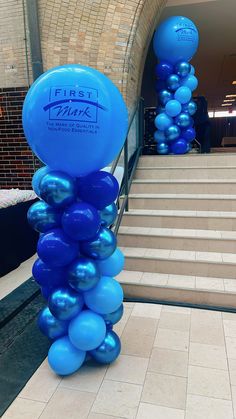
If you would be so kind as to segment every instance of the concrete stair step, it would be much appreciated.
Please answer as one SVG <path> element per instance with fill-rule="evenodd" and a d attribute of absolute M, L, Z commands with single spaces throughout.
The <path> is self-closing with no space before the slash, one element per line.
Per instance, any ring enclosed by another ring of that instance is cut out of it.
<path fill-rule="evenodd" d="M 236 179 L 197 179 L 199 180 L 192 179 L 188 179 L 184 180 L 180 179 L 164 179 L 160 180 L 152 179 L 137 179 L 133 181 L 130 192 L 133 194 L 152 193 L 150 194 L 167 193 L 174 193 L 207 194 L 236 194 Z"/>
<path fill-rule="evenodd" d="M 118 240 L 119 245 L 125 247 L 142 247 L 146 246 L 153 249 L 158 248 L 176 250 L 195 251 L 229 253 L 236 253 L 236 232 L 228 231 L 201 230 L 187 229 L 158 228 L 120 226 Z"/>
<path fill-rule="evenodd" d="M 236 166 L 224 166 L 194 167 L 190 166 L 181 167 L 183 166 L 169 167 L 166 166 L 162 167 L 151 166 L 145 167 L 138 167 L 135 173 L 135 179 L 158 179 L 156 180 L 163 179 L 195 179 L 193 180 L 200 179 L 236 179 Z"/>
<path fill-rule="evenodd" d="M 121 247 L 126 257 L 126 262 L 125 269 L 146 272 L 155 272 L 171 274 L 212 277 L 223 278 L 236 279 L 236 258 L 234 254 L 230 253 L 208 252 L 162 249 L 130 247 Z"/>
<path fill-rule="evenodd" d="M 159 167 L 164 166 L 173 167 L 177 166 L 182 167 L 188 166 L 193 167 L 225 166 L 236 166 L 236 153 L 232 152 L 235 150 L 231 150 L 231 153 L 226 155 L 220 154 L 222 155 L 216 154 L 191 154 L 175 156 L 171 155 L 165 156 L 157 156 L 159 155 L 151 156 L 141 156 L 139 160 L 139 167 L 146 167 L 150 166 L 155 167 Z"/>

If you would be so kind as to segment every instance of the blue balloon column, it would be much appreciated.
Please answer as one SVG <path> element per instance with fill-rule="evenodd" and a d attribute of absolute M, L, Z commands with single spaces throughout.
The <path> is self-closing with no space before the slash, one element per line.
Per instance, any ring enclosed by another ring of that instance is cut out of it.
<path fill-rule="evenodd" d="M 197 50 L 199 41 L 198 30 L 192 21 L 185 17 L 179 16 L 174 16 L 166 20 L 160 25 L 155 33 L 153 43 L 155 53 L 159 61 L 155 69 L 157 78 L 156 85 L 156 89 L 158 97 L 158 102 L 157 115 L 155 119 L 155 125 L 157 129 L 154 134 L 154 138 L 157 143 L 157 152 L 160 154 L 184 154 L 191 150 L 191 142 L 195 139 L 196 133 L 193 125 L 193 116 L 197 109 L 195 102 L 192 99 L 192 92 L 198 87 L 198 81 L 194 74 L 195 72 L 194 68 L 189 62 Z"/>
<path fill-rule="evenodd" d="M 33 266 L 33 276 L 40 287 L 47 304 L 38 316 L 38 325 L 43 334 L 53 341 L 48 356 L 48 362 L 54 372 L 60 375 L 68 375 L 77 371 L 85 360 L 87 353 L 98 362 L 104 364 L 113 362 L 119 355 L 121 348 L 119 337 L 113 330 L 113 325 L 119 321 L 123 314 L 123 290 L 119 283 L 114 279 L 124 268 L 124 256 L 117 246 L 117 239 L 110 228 L 117 216 L 116 200 L 119 188 L 116 178 L 109 173 L 100 170 L 113 160 L 124 144 L 128 125 L 128 116 L 125 104 L 119 91 L 109 79 L 94 69 L 77 65 L 67 65 L 52 69 L 41 76 L 31 87 L 26 97 L 23 110 L 23 126 L 29 144 L 34 152 L 46 165 L 35 173 L 32 182 L 33 188 L 40 200 L 32 205 L 28 212 L 28 220 L 31 226 L 40 233 L 37 249 L 38 257 Z"/>

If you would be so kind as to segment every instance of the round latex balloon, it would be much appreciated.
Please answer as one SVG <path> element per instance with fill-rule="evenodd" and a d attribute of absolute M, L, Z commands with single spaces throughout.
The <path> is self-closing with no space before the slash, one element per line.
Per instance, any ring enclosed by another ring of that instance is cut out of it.
<path fill-rule="evenodd" d="M 195 114 L 197 110 L 197 106 L 195 102 L 192 99 L 190 102 L 184 105 L 182 105 L 182 111 L 185 112 L 189 113 L 191 116 Z"/>
<path fill-rule="evenodd" d="M 45 174 L 46 174 L 50 171 L 49 167 L 45 166 L 43 167 L 42 167 L 35 172 L 32 179 L 32 186 L 34 191 L 39 198 L 40 196 L 40 192 L 39 185 L 41 181 L 41 180 Z"/>
<path fill-rule="evenodd" d="M 190 89 L 189 88 L 185 86 L 180 86 L 176 91 L 174 96 L 176 100 L 180 102 L 181 104 L 185 104 L 190 101 L 191 97 L 192 97 L 192 93 Z"/>
<path fill-rule="evenodd" d="M 175 64 L 180 61 L 188 61 L 192 58 L 196 51 L 198 47 L 199 38 L 197 29 L 195 25 L 191 20 L 186 17 L 180 16 L 172 16 L 160 24 L 155 32 L 153 41 L 154 49 L 156 56 L 161 60 L 166 61 L 172 64 Z"/>
<path fill-rule="evenodd" d="M 48 305 L 51 312 L 58 320 L 68 321 L 77 316 L 82 309 L 84 304 L 84 301 L 82 295 L 76 292 L 69 287 L 67 288 L 61 288 L 57 289 L 53 292 L 49 298 Z"/>
<path fill-rule="evenodd" d="M 117 240 L 115 236 L 112 231 L 106 228 L 102 227 L 101 228 L 96 236 L 93 240 L 81 242 L 81 252 L 87 256 L 95 259 L 102 260 L 107 258 L 112 255 L 116 248 Z"/>
<path fill-rule="evenodd" d="M 190 73 L 191 69 L 191 64 L 185 61 L 181 61 L 175 65 L 175 71 L 179 77 L 185 77 Z"/>
<path fill-rule="evenodd" d="M 196 132 L 194 128 L 189 128 L 185 130 L 182 130 L 181 134 L 182 138 L 189 142 L 190 142 L 196 138 Z"/>
<path fill-rule="evenodd" d="M 85 258 L 79 258 L 72 263 L 68 268 L 68 272 L 67 277 L 69 285 L 78 292 L 88 291 L 95 286 L 98 282 L 101 276 L 97 265 L 93 260 Z"/>
<path fill-rule="evenodd" d="M 124 267 L 125 259 L 123 254 L 119 248 L 117 248 L 113 253 L 111 256 L 104 260 L 98 261 L 97 263 L 102 276 L 112 276 L 110 277 L 116 276 L 122 271 Z"/>
<path fill-rule="evenodd" d="M 169 153 L 169 147 L 167 143 L 165 142 L 161 142 L 157 144 L 157 150 L 158 154 L 160 154 L 164 155 Z"/>
<path fill-rule="evenodd" d="M 80 178 L 78 182 L 78 194 L 81 199 L 91 204 L 96 208 L 100 210 L 104 208 L 114 202 L 117 197 L 119 190 L 119 185 L 117 179 L 111 174 L 105 171 L 100 171 L 91 174 L 83 178 Z"/>
<path fill-rule="evenodd" d="M 66 275 L 64 268 L 52 268 L 45 264 L 42 260 L 38 259 L 34 262 L 34 264 L 32 269 L 32 273 L 35 280 L 41 287 L 56 287 L 60 286 L 65 285 L 65 281 Z"/>
<path fill-rule="evenodd" d="M 160 105 L 165 106 L 167 102 L 173 98 L 173 97 L 172 93 L 168 90 L 164 89 L 165 90 L 161 90 L 158 95 L 158 101 Z"/>
<path fill-rule="evenodd" d="M 180 113 L 175 119 L 175 123 L 181 128 L 187 128 L 192 126 L 193 124 L 193 120 L 189 114 L 187 113 Z"/>
<path fill-rule="evenodd" d="M 117 323 L 119 322 L 123 315 L 124 309 L 124 307 L 122 303 L 119 308 L 115 311 L 111 313 L 105 314 L 102 316 L 104 319 L 107 327 L 112 326 Z"/>
<path fill-rule="evenodd" d="M 180 139 L 178 140 L 172 144 L 171 151 L 175 154 L 185 154 L 188 150 L 188 144 L 185 139 Z"/>
<path fill-rule="evenodd" d="M 193 75 L 195 74 L 195 69 L 193 65 L 191 65 L 191 67 L 190 74 Z"/>
<path fill-rule="evenodd" d="M 61 208 L 70 204 L 76 199 L 76 187 L 75 180 L 69 175 L 65 173 L 56 171 L 51 171 L 44 176 L 41 181 L 39 187 L 40 193 L 40 197 L 53 207 L 57 208 Z"/>
<path fill-rule="evenodd" d="M 108 227 L 112 225 L 115 221 L 117 217 L 118 211 L 117 206 L 113 201 L 113 203 L 107 206 L 99 212 L 101 220 L 101 225 L 105 227 Z"/>
<path fill-rule="evenodd" d="M 179 138 L 180 134 L 180 128 L 176 125 L 171 125 L 165 132 L 166 140 L 167 138 L 168 142 L 170 142 L 175 140 Z"/>
<path fill-rule="evenodd" d="M 173 119 L 166 114 L 167 113 L 163 113 L 158 115 L 157 115 L 154 122 L 157 129 L 161 131 L 165 131 L 167 128 L 173 124 Z"/>
<path fill-rule="evenodd" d="M 181 113 L 182 108 L 180 102 L 179 102 L 176 100 L 171 100 L 166 104 L 165 109 L 165 110 L 168 116 L 173 117 L 174 117 Z"/>
<path fill-rule="evenodd" d="M 71 239 L 76 240 L 87 240 L 93 238 L 98 232 L 101 225 L 101 220 L 98 212 L 96 208 L 89 204 L 85 202 L 81 202 L 73 204 L 64 211 L 62 218 L 62 227 L 65 232 Z"/>
<path fill-rule="evenodd" d="M 57 339 L 63 336 L 67 335 L 68 327 L 68 322 L 59 320 L 53 316 L 48 307 L 45 307 L 39 314 L 37 323 L 39 328 L 44 335 L 51 339 Z"/>
<path fill-rule="evenodd" d="M 169 90 L 173 91 L 177 90 L 180 86 L 180 79 L 178 75 L 174 74 L 170 75 L 167 79 L 166 84 L 167 82 L 167 86 Z"/>
<path fill-rule="evenodd" d="M 49 350 L 48 357 L 48 362 L 51 368 L 56 374 L 64 376 L 72 374 L 80 368 L 84 361 L 86 356 L 86 352 L 78 349 L 73 346 L 70 341 L 68 337 L 62 337 L 53 343 Z"/>
<path fill-rule="evenodd" d="M 198 85 L 198 80 L 194 75 L 190 75 L 188 76 L 181 81 L 181 85 L 184 86 L 188 87 L 191 91 L 193 91 L 197 89 Z"/>
<path fill-rule="evenodd" d="M 111 313 L 115 311 L 119 308 L 122 303 L 123 299 L 123 291 L 121 286 L 115 279 L 111 277 L 103 276 L 98 283 L 93 289 L 89 291 L 84 293 L 85 304 L 92 310 L 100 314 L 106 314 Z"/>
<path fill-rule="evenodd" d="M 114 331 L 111 330 L 107 331 L 107 332 L 104 340 L 99 347 L 89 352 L 93 359 L 102 364 L 109 364 L 115 361 L 118 357 L 120 353 L 121 349 L 121 345 L 120 340 L 118 336 Z"/>
<path fill-rule="evenodd" d="M 39 258 L 49 266 L 52 267 L 61 267 L 66 265 L 73 261 L 78 254 L 79 250 L 79 244 L 71 240 L 68 236 L 66 236 L 62 229 L 58 229 L 54 229 L 40 236 L 37 247 L 37 251 Z"/>
<path fill-rule="evenodd" d="M 104 319 L 99 315 L 90 310 L 84 310 L 74 319 L 70 323 L 68 332 L 70 341 L 76 348 L 87 351 L 97 348 L 103 341 L 105 337 L 106 333 L 106 325 Z"/>
<path fill-rule="evenodd" d="M 32 228 L 39 232 L 44 233 L 49 230 L 60 226 L 61 218 L 61 213 L 47 204 L 47 203 L 43 201 L 38 201 L 40 202 L 35 202 L 29 209 L 27 213 L 27 217 L 28 221 Z"/>
<path fill-rule="evenodd" d="M 54 290 L 54 288 L 49 286 L 45 286 L 41 287 L 41 293 L 44 299 L 48 301 L 49 297 L 50 297 Z"/>
<path fill-rule="evenodd" d="M 156 65 L 155 72 L 157 76 L 158 77 L 162 80 L 166 80 L 173 72 L 173 65 L 172 65 L 167 62 L 161 62 Z"/>
<path fill-rule="evenodd" d="M 52 68 L 42 75 L 33 83 L 26 96 L 23 108 L 23 125 L 25 134 L 29 144 L 33 151 L 42 161 L 53 169 L 60 170 L 75 176 L 85 175 L 105 167 L 117 156 L 125 141 L 128 125 L 128 115 L 125 103 L 117 87 L 104 75 L 95 69 L 76 64 L 68 64 L 58 67 Z"/>
<path fill-rule="evenodd" d="M 165 133 L 162 131 L 158 131 L 158 130 L 154 132 L 154 139 L 157 143 L 162 142 L 166 140 Z"/>

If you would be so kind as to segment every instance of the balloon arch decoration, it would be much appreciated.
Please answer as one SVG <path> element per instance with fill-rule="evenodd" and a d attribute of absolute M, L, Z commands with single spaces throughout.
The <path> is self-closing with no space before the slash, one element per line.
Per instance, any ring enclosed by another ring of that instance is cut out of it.
<path fill-rule="evenodd" d="M 33 228 L 40 233 L 37 249 L 38 257 L 33 266 L 33 276 L 40 287 L 47 304 L 39 315 L 38 324 L 41 331 L 53 341 L 48 353 L 48 362 L 53 371 L 60 375 L 68 375 L 77 371 L 88 356 L 103 364 L 111 363 L 118 357 L 121 347 L 118 335 L 111 329 L 121 319 L 123 312 L 123 289 L 113 277 L 120 273 L 124 265 L 124 256 L 117 246 L 116 238 L 110 227 L 115 221 L 117 214 L 116 200 L 119 188 L 116 178 L 101 169 L 106 166 L 116 157 L 123 145 L 126 137 L 128 124 L 128 113 L 120 92 L 106 76 L 93 69 L 78 65 L 64 65 L 50 70 L 37 79 L 28 92 L 23 106 L 23 123 L 25 135 L 32 150 L 46 165 L 35 173 L 32 183 L 34 189 L 40 200 L 32 205 L 28 212 L 28 221 Z"/>
<path fill-rule="evenodd" d="M 195 69 L 189 62 L 195 53 L 198 47 L 199 37 L 197 28 L 191 20 L 185 17 L 179 16 L 173 16 L 163 22 L 155 32 L 153 43 L 155 53 L 159 61 L 155 70 L 157 78 L 156 85 L 156 89 L 158 97 L 158 102 L 157 115 L 155 119 L 155 126 L 157 129 L 154 134 L 154 138 L 157 143 L 157 152 L 160 154 L 184 154 L 190 151 L 191 147 L 191 143 L 195 138 L 196 134 L 192 117 L 198 108 L 192 98 L 192 92 L 198 87 L 198 81 L 195 75 Z"/>

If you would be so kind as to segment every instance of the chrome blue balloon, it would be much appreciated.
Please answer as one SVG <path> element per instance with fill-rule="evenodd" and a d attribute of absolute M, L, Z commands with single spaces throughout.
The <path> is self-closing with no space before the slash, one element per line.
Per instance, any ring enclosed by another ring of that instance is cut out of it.
<path fill-rule="evenodd" d="M 96 208 L 100 210 L 104 208 L 114 202 L 117 197 L 119 190 L 119 185 L 117 179 L 111 174 L 105 171 L 98 171 L 100 172 L 95 172 L 83 178 L 80 178 L 78 182 L 78 192 L 79 198 L 91 204 Z"/>
<path fill-rule="evenodd" d="M 174 120 L 165 113 L 160 113 L 162 114 L 157 115 L 154 121 L 156 128 L 161 131 L 165 131 L 168 127 L 172 125 L 173 121 Z"/>
<path fill-rule="evenodd" d="M 174 95 L 174 98 L 182 104 L 185 104 L 189 102 L 192 96 L 192 93 L 189 87 L 184 86 L 180 86 L 176 91 Z"/>
<path fill-rule="evenodd" d="M 42 260 L 38 259 L 34 262 L 34 264 L 32 269 L 32 273 L 35 280 L 41 287 L 56 287 L 61 286 L 66 284 L 66 273 L 64 268 L 56 268 L 54 267 L 52 268 L 45 264 Z"/>
<path fill-rule="evenodd" d="M 102 316 L 104 319 L 107 327 L 108 327 L 115 324 L 119 322 L 123 315 L 124 309 L 124 307 L 122 303 L 119 308 L 115 311 L 112 313 L 105 314 Z"/>
<path fill-rule="evenodd" d="M 40 236 L 37 247 L 37 251 L 40 259 L 50 267 L 62 267 L 69 264 L 75 259 L 79 252 L 79 245 L 75 242 L 70 239 L 63 231 L 64 230 L 57 228 L 59 229 L 54 229 Z"/>
<path fill-rule="evenodd" d="M 184 105 L 182 105 L 182 111 L 184 112 L 188 112 L 191 116 L 195 114 L 197 110 L 197 105 L 192 99 L 190 102 Z"/>
<path fill-rule="evenodd" d="M 84 301 L 82 295 L 68 287 L 59 288 L 54 291 L 49 298 L 48 303 L 49 308 L 51 312 L 57 319 L 65 321 L 69 321 L 70 320 L 79 314 L 83 307 Z"/>
<path fill-rule="evenodd" d="M 109 276 L 113 277 L 116 276 L 123 270 L 125 261 L 124 255 L 118 247 L 113 253 L 111 256 L 104 260 L 98 261 L 97 264 L 101 273 L 102 276 Z"/>
<path fill-rule="evenodd" d="M 155 70 L 156 76 L 160 78 L 162 80 L 166 80 L 173 72 L 173 65 L 168 63 L 169 62 L 161 62 L 156 65 Z"/>
<path fill-rule="evenodd" d="M 39 314 L 37 323 L 40 330 L 44 335 L 51 339 L 57 339 L 63 336 L 67 335 L 68 329 L 68 322 L 63 321 L 59 320 L 53 316 L 48 307 L 45 307 Z"/>
<path fill-rule="evenodd" d="M 47 203 L 43 201 L 38 201 L 40 202 L 35 202 L 29 209 L 27 213 L 27 217 L 28 221 L 32 228 L 39 232 L 44 233 L 49 230 L 60 226 L 61 218 L 61 213 L 47 204 Z"/>
<path fill-rule="evenodd" d="M 88 291 L 95 286 L 98 282 L 101 276 L 97 265 L 93 260 L 85 258 L 79 258 L 69 265 L 67 275 L 67 279 L 70 286 L 78 292 Z"/>
<path fill-rule="evenodd" d="M 103 276 L 95 287 L 89 291 L 84 293 L 84 298 L 86 306 L 95 312 L 101 314 L 107 314 L 115 311 L 119 308 L 122 303 L 123 299 L 123 291 L 121 286 L 115 279 L 111 277 Z"/>
<path fill-rule="evenodd" d="M 166 84 L 167 82 L 167 88 L 172 91 L 173 91 L 177 90 L 180 86 L 180 79 L 178 75 L 177 74 L 174 74 L 170 75 L 167 79 Z"/>
<path fill-rule="evenodd" d="M 169 147 L 167 143 L 165 142 L 160 142 L 162 143 L 158 143 L 157 146 L 157 150 L 158 154 L 162 154 L 164 155 L 169 153 Z"/>
<path fill-rule="evenodd" d="M 179 126 L 181 128 L 187 128 L 192 126 L 193 125 L 193 121 L 190 115 L 186 113 L 180 113 L 175 119 L 175 124 Z"/>
<path fill-rule="evenodd" d="M 178 75 L 180 77 L 185 77 L 190 73 L 191 69 L 191 64 L 185 61 L 179 61 L 175 66 L 175 71 Z"/>
<path fill-rule="evenodd" d="M 90 356 L 91 355 L 93 359 L 102 364 L 109 364 L 115 361 L 118 357 L 120 353 L 121 349 L 121 345 L 120 340 L 118 336 L 114 331 L 110 330 L 108 330 L 105 338 L 101 345 L 97 348 L 91 351 L 90 352 Z"/>
<path fill-rule="evenodd" d="M 194 128 L 189 128 L 185 130 L 182 130 L 181 134 L 182 138 L 189 142 L 190 142 L 196 138 L 196 132 Z"/>
<path fill-rule="evenodd" d="M 97 234 L 99 230 L 101 225 L 101 221 L 100 216 L 96 208 L 89 204 L 85 202 L 79 202 L 73 204 L 67 208 L 63 214 L 62 219 L 62 227 L 65 232 L 71 239 L 76 240 L 87 240 L 93 238 Z"/>
<path fill-rule="evenodd" d="M 106 327 L 104 319 L 99 315 L 90 310 L 84 310 L 74 319 L 70 323 L 68 332 L 69 338 L 71 342 L 76 348 L 87 351 L 97 348 L 103 341 L 105 337 L 106 333 Z"/>
<path fill-rule="evenodd" d="M 175 140 L 179 138 L 180 134 L 180 128 L 176 125 L 172 125 L 165 131 L 165 135 L 168 142 L 174 141 Z"/>
<path fill-rule="evenodd" d="M 113 225 L 117 217 L 118 211 L 117 206 L 113 201 L 113 203 L 107 206 L 99 212 L 101 219 L 101 225 L 105 227 L 109 227 L 109 226 Z"/>
<path fill-rule="evenodd" d="M 169 90 L 165 89 L 163 90 L 161 90 L 158 95 L 158 101 L 160 105 L 165 106 L 167 102 L 173 98 L 173 97 L 172 93 Z"/>
<path fill-rule="evenodd" d="M 181 85 L 187 87 L 192 91 L 196 90 L 198 86 L 198 80 L 194 75 L 190 75 L 188 76 L 181 81 Z"/>
<path fill-rule="evenodd" d="M 45 174 L 47 174 L 50 170 L 51 169 L 47 166 L 43 166 L 45 167 L 42 167 L 35 172 L 32 179 L 32 185 L 33 189 L 36 194 L 36 195 L 40 197 L 40 191 L 39 187 L 41 180 Z"/>
<path fill-rule="evenodd" d="M 68 337 L 62 337 L 55 341 L 50 348 L 48 354 L 48 362 L 51 368 L 55 373 L 59 375 L 66 376 L 72 374 L 78 370 L 81 366 L 85 360 L 86 352 L 78 349 L 73 346 L 70 341 Z"/>
<path fill-rule="evenodd" d="M 188 150 L 188 144 L 185 139 L 180 139 L 173 143 L 172 143 L 171 147 L 171 151 L 175 154 L 185 154 Z"/>
<path fill-rule="evenodd" d="M 85 255 L 89 257 L 91 257 L 95 259 L 102 260 L 107 258 L 112 255 L 116 248 L 117 242 L 117 240 L 115 236 L 112 231 L 106 228 L 103 227 L 102 226 L 97 235 L 94 239 L 87 241 L 81 242 L 81 252 Z"/>
<path fill-rule="evenodd" d="M 50 206 L 57 208 L 61 208 L 71 204 L 76 198 L 76 185 L 74 179 L 69 175 L 65 173 L 57 171 L 51 171 L 44 176 L 41 181 L 39 186 L 41 198 L 47 202 Z"/>
<path fill-rule="evenodd" d="M 180 103 L 176 100 L 171 100 L 166 104 L 165 108 L 166 114 L 171 117 L 174 117 L 181 113 L 182 107 Z"/>
<path fill-rule="evenodd" d="M 158 130 L 154 132 L 154 139 L 157 143 L 162 142 L 166 140 L 166 137 L 164 131 L 158 131 Z"/>

